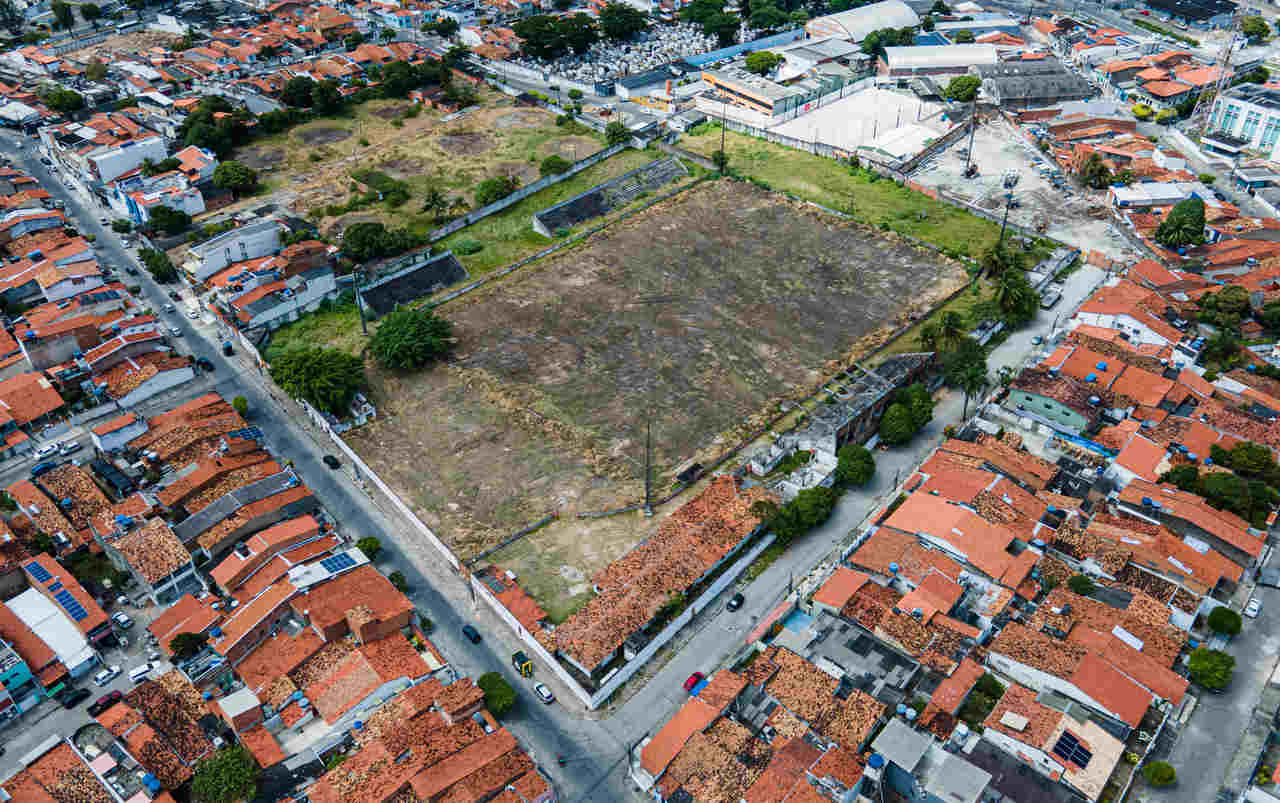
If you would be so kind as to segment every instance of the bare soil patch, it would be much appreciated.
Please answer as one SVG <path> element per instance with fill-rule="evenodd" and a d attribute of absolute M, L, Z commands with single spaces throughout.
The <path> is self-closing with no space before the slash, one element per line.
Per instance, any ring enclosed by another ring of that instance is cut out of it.
<path fill-rule="evenodd" d="M 892 329 L 964 283 L 964 267 L 890 233 L 834 219 L 750 185 L 720 180 L 684 193 L 591 237 L 585 244 L 444 306 L 461 344 L 454 361 L 425 374 L 402 376 L 370 370 L 380 414 L 375 422 L 347 435 L 352 446 L 464 558 L 555 510 L 561 519 L 492 559 L 571 597 L 582 592 L 579 581 L 624 552 L 648 531 L 635 517 L 589 522 L 574 519 L 575 512 L 607 509 L 635 502 L 641 492 L 645 405 L 652 404 L 656 488 L 668 487 L 673 473 L 693 459 L 708 463 L 767 421 L 785 400 L 799 398 L 887 337 Z"/>
<path fill-rule="evenodd" d="M 331 144 L 350 138 L 351 132 L 343 128 L 335 127 L 316 127 L 296 132 L 298 137 L 303 143 L 311 146 Z"/>
<path fill-rule="evenodd" d="M 346 228 L 358 223 L 367 222 L 378 222 L 382 220 L 381 216 L 376 214 L 360 213 L 353 213 L 337 218 L 331 223 L 326 230 L 326 236 L 339 237 Z"/>
<path fill-rule="evenodd" d="M 280 148 L 268 148 L 250 147 L 237 154 L 236 159 L 252 169 L 260 169 L 277 166 L 285 161 L 286 156 L 284 150 Z"/>
<path fill-rule="evenodd" d="M 388 105 L 374 110 L 370 113 L 384 120 L 388 120 L 402 117 L 409 108 L 407 104 Z"/>
<path fill-rule="evenodd" d="M 520 109 L 498 116 L 492 123 L 497 129 L 519 128 L 532 128 L 544 123 L 547 113 L 539 110 L 531 109 Z"/>
<path fill-rule="evenodd" d="M 598 141 L 585 137 L 574 136 L 561 139 L 552 143 L 556 154 L 572 162 L 586 157 L 602 149 L 602 147 Z"/>
<path fill-rule="evenodd" d="M 451 154 L 468 155 L 478 155 L 494 148 L 494 143 L 487 135 L 477 132 L 458 132 L 440 136 L 437 142 L 442 149 Z"/>

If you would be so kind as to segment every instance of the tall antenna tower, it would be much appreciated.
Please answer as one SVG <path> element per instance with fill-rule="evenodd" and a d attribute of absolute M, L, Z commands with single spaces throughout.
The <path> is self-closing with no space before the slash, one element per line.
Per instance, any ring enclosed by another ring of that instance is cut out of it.
<path fill-rule="evenodd" d="M 1220 68 L 1220 73 L 1211 92 L 1202 92 L 1192 113 L 1187 130 L 1193 136 L 1202 136 L 1209 133 L 1209 124 L 1214 103 L 1222 91 L 1228 84 L 1230 76 L 1230 60 L 1236 39 L 1240 32 L 1246 9 L 1245 0 L 1237 0 L 1236 10 L 1228 27 L 1227 36 L 1217 58 L 1216 63 Z"/>

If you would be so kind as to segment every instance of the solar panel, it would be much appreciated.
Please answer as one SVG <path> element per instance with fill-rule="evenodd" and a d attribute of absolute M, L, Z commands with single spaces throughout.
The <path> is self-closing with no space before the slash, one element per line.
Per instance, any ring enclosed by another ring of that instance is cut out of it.
<path fill-rule="evenodd" d="M 38 562 L 30 561 L 25 567 L 28 572 L 34 577 L 37 582 L 43 583 L 53 576 L 42 566 Z"/>
<path fill-rule="evenodd" d="M 321 566 L 331 573 L 337 572 L 355 565 L 355 560 L 349 555 L 344 553 L 338 555 L 332 556 L 321 561 Z"/>
<path fill-rule="evenodd" d="M 61 590 L 63 586 L 60 581 L 56 581 L 50 585 L 48 589 L 51 592 L 55 592 Z"/>
<path fill-rule="evenodd" d="M 1068 731 L 1064 732 L 1055 745 L 1052 752 L 1061 758 L 1083 768 L 1087 766 L 1092 757 L 1091 752 L 1082 746 L 1074 735 Z"/>
<path fill-rule="evenodd" d="M 87 612 L 79 602 L 65 589 L 55 593 L 55 599 L 67 612 L 76 622 L 81 621 L 87 617 Z"/>

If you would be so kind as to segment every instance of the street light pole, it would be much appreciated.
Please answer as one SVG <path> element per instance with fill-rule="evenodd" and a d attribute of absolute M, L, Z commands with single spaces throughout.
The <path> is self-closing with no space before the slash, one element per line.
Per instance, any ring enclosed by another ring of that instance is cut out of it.
<path fill-rule="evenodd" d="M 355 290 L 356 304 L 359 314 L 362 331 L 362 334 L 367 335 L 367 324 L 360 293 L 361 281 L 364 271 L 363 267 L 355 269 Z"/>
<path fill-rule="evenodd" d="M 1006 207 L 1002 223 L 997 249 L 998 252 L 1002 247 L 1006 229 L 1010 209 L 1013 198 L 1013 193 L 1008 191 L 1005 195 L 1006 199 Z"/>

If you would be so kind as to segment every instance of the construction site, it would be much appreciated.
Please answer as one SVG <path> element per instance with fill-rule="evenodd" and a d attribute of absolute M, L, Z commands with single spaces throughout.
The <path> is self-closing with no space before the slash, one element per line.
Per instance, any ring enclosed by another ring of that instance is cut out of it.
<path fill-rule="evenodd" d="M 1002 218 L 1007 204 L 1009 222 L 1073 245 L 1084 250 L 1100 251 L 1110 259 L 1136 261 L 1142 256 L 1117 230 L 1103 191 L 1081 187 L 1071 176 L 1066 176 L 1015 127 L 1000 114 L 981 115 L 972 131 L 923 161 L 910 177 L 918 184 Z M 966 177 L 966 167 L 977 172 Z"/>

